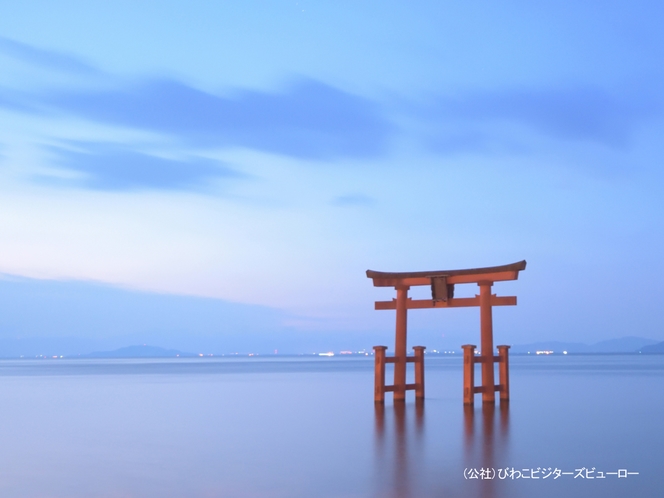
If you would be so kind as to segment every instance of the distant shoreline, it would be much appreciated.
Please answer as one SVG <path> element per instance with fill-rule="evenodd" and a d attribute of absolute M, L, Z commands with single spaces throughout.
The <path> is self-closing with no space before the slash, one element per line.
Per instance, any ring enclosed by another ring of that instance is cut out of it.
<path fill-rule="evenodd" d="M 264 354 L 248 353 L 244 354 L 224 354 L 188 355 L 172 356 L 168 355 L 142 356 L 93 356 L 87 355 L 57 356 L 0 356 L 0 361 L 29 360 L 33 361 L 40 360 L 122 360 L 126 359 L 137 360 L 154 360 L 158 359 L 187 360 L 248 359 L 305 358 L 323 361 L 347 360 L 351 359 L 356 360 L 364 359 L 373 361 L 373 354 L 368 356 L 363 354 L 342 355 L 338 354 L 321 356 L 317 353 L 273 354 L 268 353 Z M 510 356 L 526 357 L 569 356 L 651 356 L 664 355 L 664 352 L 555 352 L 543 354 L 517 352 L 519 353 L 510 353 Z M 427 353 L 427 357 L 448 358 L 462 358 L 461 353 Z"/>

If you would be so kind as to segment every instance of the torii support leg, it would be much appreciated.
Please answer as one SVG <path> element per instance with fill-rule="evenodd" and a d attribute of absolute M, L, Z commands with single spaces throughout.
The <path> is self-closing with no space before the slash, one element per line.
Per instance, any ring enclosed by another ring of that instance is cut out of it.
<path fill-rule="evenodd" d="M 499 354 L 499 380 L 501 388 L 500 389 L 500 401 L 503 402 L 509 401 L 509 356 L 508 351 L 511 346 L 505 345 L 497 346 Z"/>
<path fill-rule="evenodd" d="M 463 399 L 465 405 L 474 405 L 474 379 L 475 351 L 476 345 L 463 345 L 463 364 L 464 376 Z"/>
<path fill-rule="evenodd" d="M 420 401 L 424 399 L 425 386 L 424 381 L 424 350 L 427 349 L 423 346 L 413 346 L 414 354 L 415 385 L 416 401 Z"/>
<path fill-rule="evenodd" d="M 474 405 L 474 394 L 477 392 L 485 392 L 484 387 L 475 387 L 474 382 L 474 366 L 478 361 L 484 364 L 485 362 L 484 358 L 475 356 L 476 345 L 463 345 L 463 360 L 464 382 L 463 395 L 464 405 Z M 509 362 L 508 351 L 511 346 L 505 345 L 497 346 L 498 352 L 498 356 L 492 356 L 489 360 L 492 366 L 497 361 L 499 365 L 499 385 L 495 386 L 491 386 L 491 392 L 499 390 L 501 403 L 509 401 Z"/>
<path fill-rule="evenodd" d="M 407 312 L 408 286 L 396 287 L 397 294 L 396 303 L 396 328 L 395 351 L 394 359 L 395 363 L 394 370 L 394 401 L 405 401 L 406 385 L 407 342 Z"/>
<path fill-rule="evenodd" d="M 378 403 L 383 403 L 385 396 L 385 368 L 386 346 L 374 346 L 375 364 L 375 381 L 374 400 Z"/>
<path fill-rule="evenodd" d="M 492 319 L 491 290 L 492 282 L 479 282 L 480 292 L 480 315 L 481 337 L 481 356 L 486 360 L 482 362 L 482 385 L 484 389 L 482 393 L 482 399 L 483 403 L 495 403 L 494 379 L 493 344 Z"/>

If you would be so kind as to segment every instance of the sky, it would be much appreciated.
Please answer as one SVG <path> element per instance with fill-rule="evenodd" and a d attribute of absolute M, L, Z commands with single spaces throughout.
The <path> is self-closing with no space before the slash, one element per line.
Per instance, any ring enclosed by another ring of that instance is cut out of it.
<path fill-rule="evenodd" d="M 364 271 L 425 271 L 501 265 L 527 259 L 518 281 L 495 284 L 497 295 L 517 295 L 518 305 L 493 310 L 496 343 L 518 344 L 549 340 L 591 343 L 630 335 L 664 341 L 660 286 L 664 240 L 664 96 L 664 6 L 655 1 L 584 2 L 313 1 L 186 2 L 140 0 L 105 2 L 3 2 L 0 29 L 0 346 L 0 355 L 75 354 L 139 343 L 201 352 L 301 352 L 393 346 L 394 312 L 373 310 L 373 301 L 393 298 L 393 289 L 374 288 Z M 479 341 L 478 309 L 415 310 L 409 313 L 409 341 L 436 350 Z M 457 295 L 474 296 L 477 287 L 458 286 Z M 412 288 L 411 296 L 424 299 L 428 289 Z"/>

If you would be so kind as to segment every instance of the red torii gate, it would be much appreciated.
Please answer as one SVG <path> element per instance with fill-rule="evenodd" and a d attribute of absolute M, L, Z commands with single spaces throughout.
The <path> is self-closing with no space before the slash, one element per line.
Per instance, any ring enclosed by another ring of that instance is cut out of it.
<path fill-rule="evenodd" d="M 398 296 L 390 301 L 376 301 L 375 310 L 396 310 L 396 329 L 395 352 L 394 357 L 385 357 L 386 346 L 375 346 L 375 389 L 374 398 L 376 402 L 384 402 L 384 393 L 392 390 L 394 401 L 404 401 L 406 390 L 416 390 L 416 399 L 424 399 L 424 346 L 414 346 L 415 357 L 407 357 L 407 309 L 470 307 L 480 306 L 481 355 L 475 356 L 475 345 L 464 345 L 464 404 L 474 404 L 474 393 L 482 393 L 482 402 L 495 403 L 495 391 L 500 391 L 501 402 L 509 400 L 508 346 L 498 346 L 499 356 L 494 356 L 492 317 L 492 306 L 517 305 L 515 296 L 498 296 L 490 293 L 493 282 L 516 280 L 520 271 L 526 268 L 526 260 L 512 264 L 492 267 L 442 271 L 406 272 L 389 273 L 367 270 L 366 275 L 373 280 L 374 287 L 395 287 Z M 454 285 L 477 283 L 481 292 L 473 298 L 454 298 Z M 410 286 L 431 286 L 432 299 L 415 300 L 407 297 Z M 385 386 L 385 363 L 394 363 L 394 385 Z M 415 384 L 406 384 L 406 365 L 409 361 L 415 364 Z M 482 363 L 482 386 L 474 386 L 474 363 Z M 499 363 L 499 385 L 494 385 L 494 362 Z"/>

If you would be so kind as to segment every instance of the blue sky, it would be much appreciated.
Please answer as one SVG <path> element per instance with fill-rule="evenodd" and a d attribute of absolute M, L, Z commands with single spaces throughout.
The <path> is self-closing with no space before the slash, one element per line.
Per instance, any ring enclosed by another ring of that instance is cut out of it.
<path fill-rule="evenodd" d="M 182 349 L 296 351 L 368 347 L 392 341 L 393 313 L 373 311 L 373 301 L 392 297 L 389 290 L 372 288 L 364 270 L 411 271 L 500 265 L 526 259 L 529 266 L 517 282 L 495 285 L 496 293 L 518 295 L 519 306 L 495 310 L 496 341 L 515 344 L 554 339 L 590 342 L 630 335 L 664 340 L 658 287 L 663 270 L 663 100 L 664 8 L 657 2 L 612 2 L 601 6 L 578 2 L 334 2 L 277 0 L 268 2 L 85 2 L 16 2 L 3 7 L 0 32 L 0 290 L 0 343 L 12 351 L 72 352 L 144 342 Z M 455 347 L 478 339 L 478 310 L 439 310 L 410 313 L 410 339 L 432 348 Z"/>

